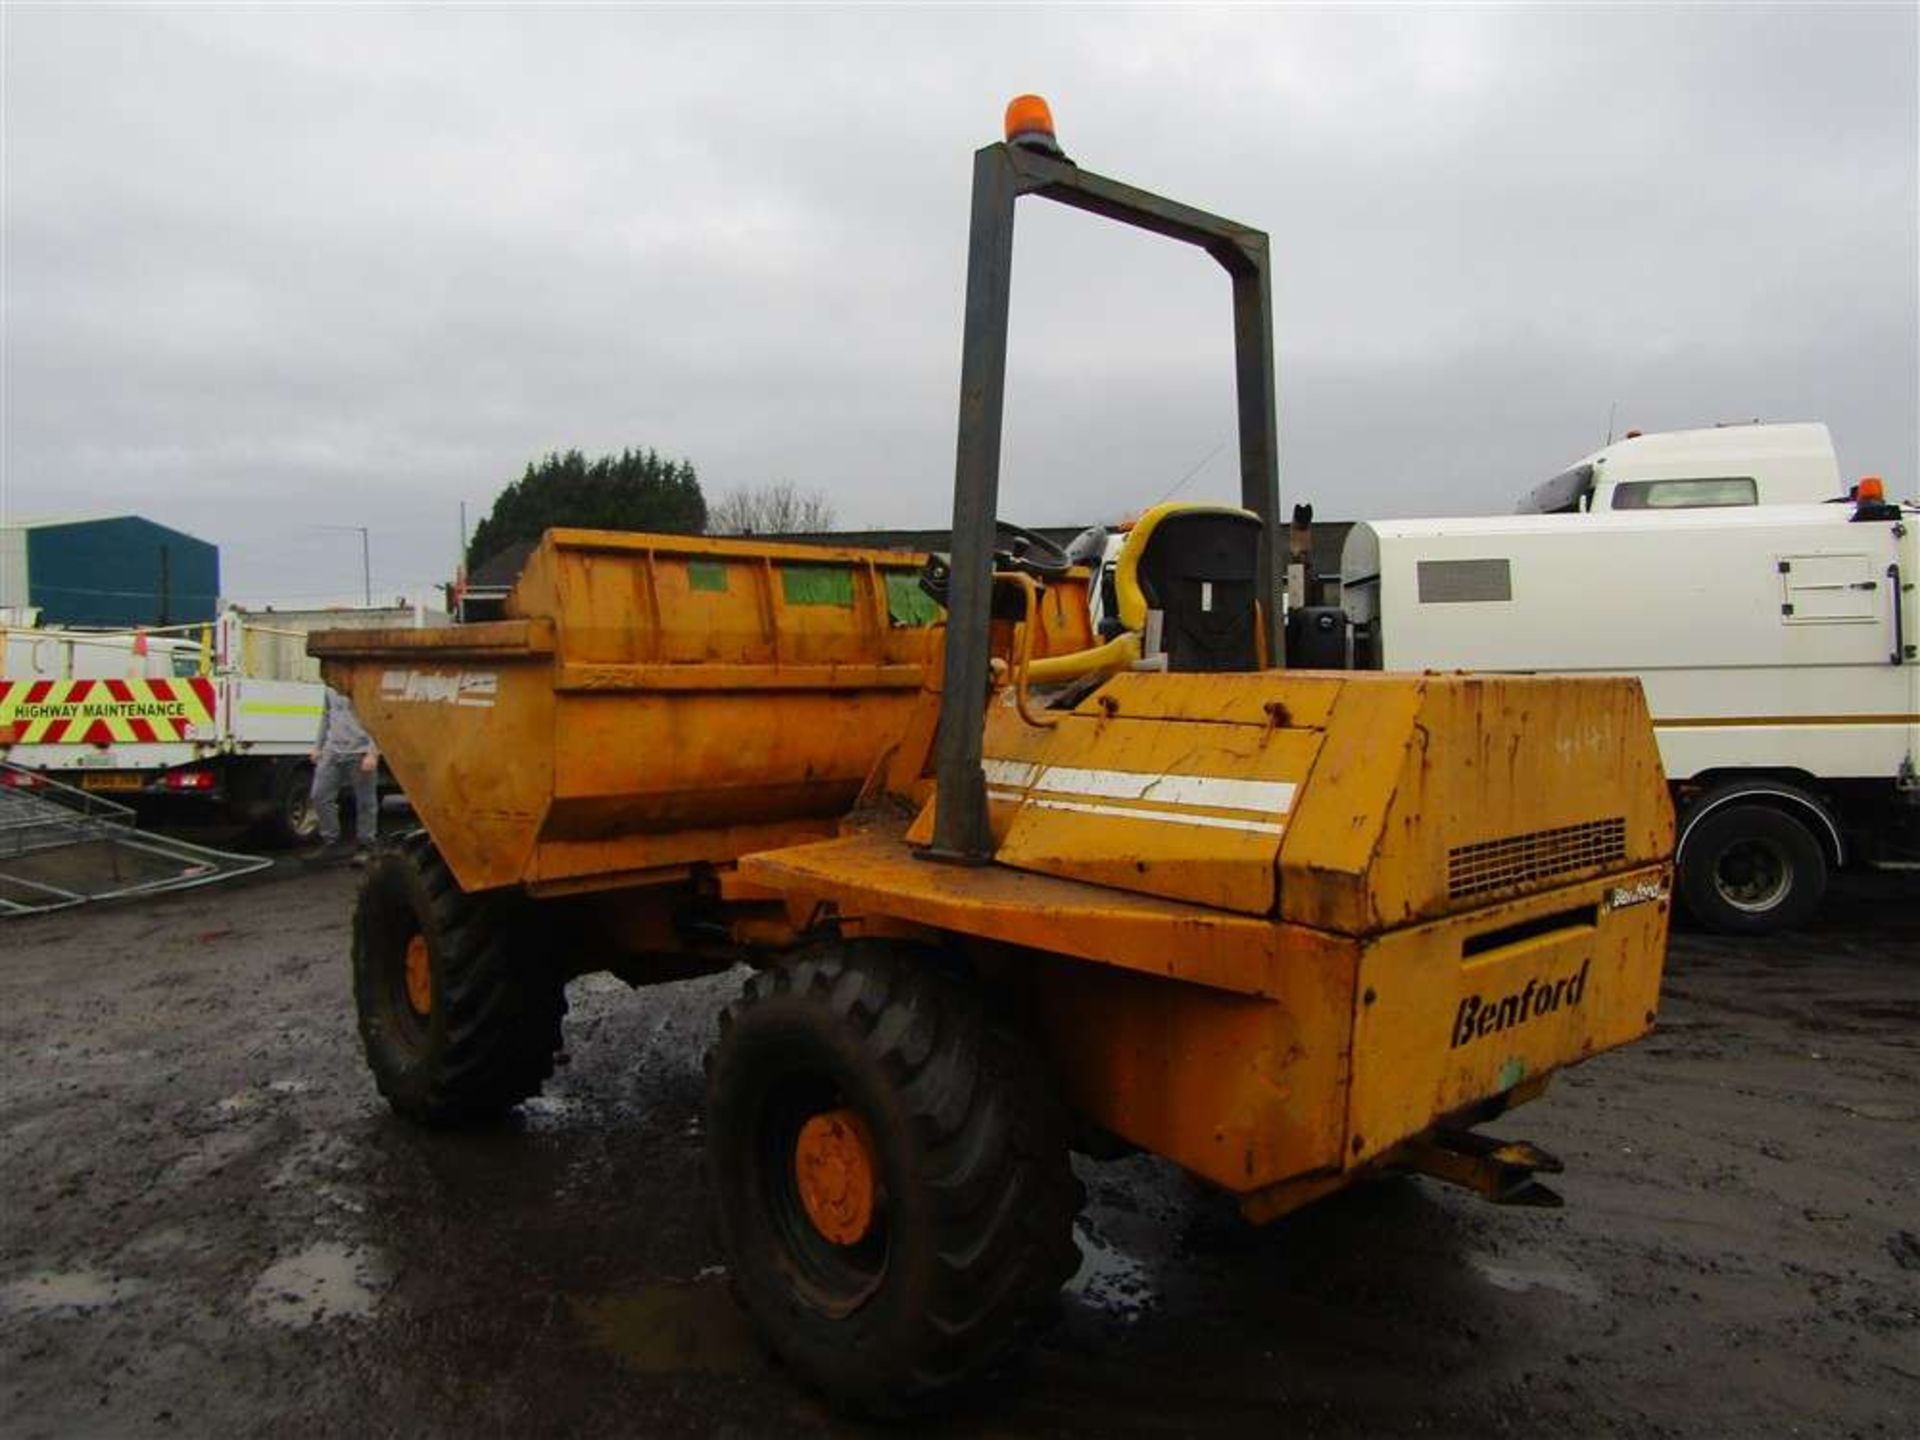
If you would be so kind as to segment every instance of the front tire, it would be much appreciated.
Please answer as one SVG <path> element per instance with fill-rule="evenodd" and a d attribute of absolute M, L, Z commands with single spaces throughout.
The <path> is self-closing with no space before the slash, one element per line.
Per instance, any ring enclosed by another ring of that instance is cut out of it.
<path fill-rule="evenodd" d="M 1679 861 L 1679 886 L 1690 913 L 1705 927 L 1726 934 L 1764 934 L 1795 928 L 1810 919 L 1822 901 L 1828 882 L 1827 858 L 1818 839 L 1791 814 L 1762 805 L 1731 803 L 1705 816 L 1688 834 Z"/>
<path fill-rule="evenodd" d="M 380 852 L 371 863 L 360 891 L 353 924 L 352 969 L 361 1040 L 377 1087 L 396 1112 L 425 1125 L 448 1126 L 490 1119 L 537 1093 L 553 1069 L 566 1002 L 562 975 L 525 952 L 521 908 L 512 897 L 464 893 L 426 835 L 418 834 Z"/>
<path fill-rule="evenodd" d="M 908 1413 L 986 1372 L 1023 1338 L 1079 1263 L 1071 1226 L 1079 1202 L 1060 1105 L 1027 1048 L 988 1017 L 977 992 L 933 970 L 934 959 L 877 942 L 819 946 L 787 965 L 756 973 L 722 1018 L 720 1039 L 708 1057 L 706 1132 L 709 1184 L 736 1295 L 772 1348 L 803 1378 L 852 1408 L 884 1415 Z"/>

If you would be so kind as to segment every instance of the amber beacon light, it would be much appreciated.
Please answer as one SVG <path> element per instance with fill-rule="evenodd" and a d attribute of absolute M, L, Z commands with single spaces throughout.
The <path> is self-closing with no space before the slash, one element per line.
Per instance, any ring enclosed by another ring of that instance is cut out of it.
<path fill-rule="evenodd" d="M 1010 101 L 1005 113 L 1005 136 L 1009 143 L 1057 155 L 1061 153 L 1049 105 L 1044 98 L 1033 94 L 1023 94 Z"/>

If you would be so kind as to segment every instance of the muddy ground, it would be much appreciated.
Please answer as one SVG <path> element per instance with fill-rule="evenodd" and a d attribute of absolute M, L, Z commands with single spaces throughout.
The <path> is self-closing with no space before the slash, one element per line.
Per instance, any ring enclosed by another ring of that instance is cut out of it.
<path fill-rule="evenodd" d="M 515 1123 L 474 1135 L 423 1134 L 387 1116 L 360 1067 L 345 981 L 345 928 L 356 876 L 283 866 L 223 888 L 0 925 L 0 1433 L 38 1435 L 729 1435 L 856 1433 L 761 1356 L 728 1301 L 699 1180 L 700 1055 L 730 976 L 639 994 L 601 977 L 573 986 L 569 1065 Z M 1678 936 L 1658 1036 L 1564 1076 L 1549 1097 L 1502 1124 L 1566 1159 L 1564 1211 L 1502 1210 L 1420 1180 L 1374 1184 L 1258 1232 L 1164 1166 L 1142 1159 L 1082 1169 L 1092 1194 L 1079 1237 L 1089 1260 L 1024 1371 L 934 1432 L 1001 1435 L 1360 1434 L 1911 1435 L 1920 1429 L 1920 889 L 1910 881 L 1857 888 L 1809 935 L 1761 944 Z"/>

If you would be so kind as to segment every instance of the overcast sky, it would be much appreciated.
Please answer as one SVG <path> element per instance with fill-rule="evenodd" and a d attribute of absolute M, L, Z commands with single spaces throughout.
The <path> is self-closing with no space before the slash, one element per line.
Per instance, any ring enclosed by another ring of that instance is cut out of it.
<path fill-rule="evenodd" d="M 248 603 L 358 599 L 359 537 L 320 525 L 370 527 L 376 594 L 417 590 L 451 573 L 462 499 L 476 520 L 501 486 L 547 449 L 647 446 L 694 461 L 708 493 L 780 479 L 829 492 L 844 526 L 944 525 L 950 508 L 970 150 L 997 138 L 1005 99 L 1027 89 L 1050 97 L 1066 148 L 1082 164 L 1269 230 L 1274 240 L 1282 501 L 1312 500 L 1324 518 L 1509 510 L 1519 492 L 1619 431 L 1753 418 L 1827 420 L 1848 476 L 1880 471 L 1902 495 L 1919 490 L 1920 142 L 1915 6 L 1486 8 L 47 8 L 14 3 L 4 13 L 5 505 L 12 515 L 131 510 L 221 543 L 227 592 Z M 1198 253 L 1032 201 L 1020 211 L 1002 514 L 1033 525 L 1103 519 L 1156 500 L 1204 459 L 1182 497 L 1234 496 L 1229 310 L 1225 275 Z"/>

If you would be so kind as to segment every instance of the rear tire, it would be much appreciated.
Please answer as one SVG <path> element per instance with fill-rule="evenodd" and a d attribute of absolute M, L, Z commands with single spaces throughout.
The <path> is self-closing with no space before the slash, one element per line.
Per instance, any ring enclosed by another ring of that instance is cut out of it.
<path fill-rule="evenodd" d="M 1810 919 L 1821 903 L 1829 880 L 1826 855 L 1817 837 L 1793 815 L 1764 805 L 1731 803 L 1707 815 L 1688 833 L 1679 861 L 1678 884 L 1689 911 L 1704 927 L 1727 934 L 1764 934 L 1795 928 Z"/>
<path fill-rule="evenodd" d="M 526 952 L 522 908 L 512 896 L 465 893 L 423 833 L 375 855 L 361 888 L 353 923 L 352 969 L 361 1040 L 377 1087 L 396 1112 L 426 1125 L 449 1126 L 492 1118 L 537 1093 L 554 1068 L 566 1006 L 563 976 Z"/>
<path fill-rule="evenodd" d="M 908 1413 L 984 1374 L 1032 1329 L 1079 1263 L 1071 1231 L 1081 1192 L 1071 1172 L 1062 1109 L 1026 1045 L 990 1020 L 977 993 L 933 970 L 933 962 L 878 941 L 820 946 L 788 964 L 756 974 L 722 1017 L 720 1040 L 708 1056 L 706 1138 L 709 1186 L 735 1293 L 770 1346 L 804 1379 L 850 1407 L 884 1416 Z M 874 1182 L 855 1204 L 822 1225 L 802 1175 L 810 1128 L 826 1121 L 865 1155 L 851 1168 Z"/>
<path fill-rule="evenodd" d="M 275 761 L 270 769 L 245 781 L 235 818 L 246 825 L 251 842 L 272 848 L 289 848 L 310 843 L 318 836 L 318 820 L 311 798 L 314 767 L 304 759 Z"/>

